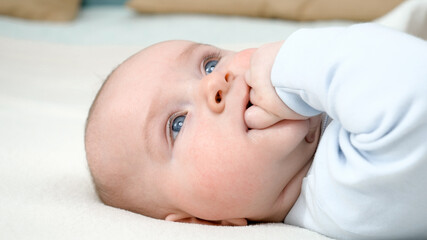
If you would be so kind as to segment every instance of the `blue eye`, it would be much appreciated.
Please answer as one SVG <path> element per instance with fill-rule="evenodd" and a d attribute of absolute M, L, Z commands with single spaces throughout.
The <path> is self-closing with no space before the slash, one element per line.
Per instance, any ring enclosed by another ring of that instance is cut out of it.
<path fill-rule="evenodd" d="M 212 73 L 216 66 L 218 62 L 218 60 L 211 60 L 207 61 L 204 67 L 205 67 L 205 73 L 208 74 Z"/>
<path fill-rule="evenodd" d="M 179 132 L 184 124 L 184 121 L 186 117 L 184 114 L 173 119 L 171 125 L 170 129 L 171 127 L 172 138 L 175 140 Z"/>

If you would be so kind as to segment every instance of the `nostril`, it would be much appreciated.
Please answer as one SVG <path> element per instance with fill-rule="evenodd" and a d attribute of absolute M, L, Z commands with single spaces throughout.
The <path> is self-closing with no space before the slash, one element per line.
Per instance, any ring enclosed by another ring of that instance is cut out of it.
<path fill-rule="evenodd" d="M 215 98 L 216 103 L 220 103 L 222 99 L 222 91 L 221 90 L 217 92 Z"/>
<path fill-rule="evenodd" d="M 231 73 L 227 73 L 225 76 L 225 81 L 228 82 L 233 79 L 233 75 Z"/>

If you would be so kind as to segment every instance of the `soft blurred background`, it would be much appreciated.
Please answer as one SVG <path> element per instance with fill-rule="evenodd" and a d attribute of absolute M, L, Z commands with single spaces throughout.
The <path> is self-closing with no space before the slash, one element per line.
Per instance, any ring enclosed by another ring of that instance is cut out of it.
<path fill-rule="evenodd" d="M 403 3 L 407 5 L 413 5 L 424 0 L 317 0 L 135 0 L 0 0 L 0 35 L 5 37 L 72 44 L 94 45 L 99 44 L 116 44 L 146 45 L 169 39 L 187 39 L 200 42 L 219 44 L 242 43 L 256 43 L 272 41 L 285 38 L 292 32 L 301 27 L 311 27 L 335 25 L 347 25 L 355 22 L 378 21 L 385 24 L 403 31 L 408 31 L 410 23 L 416 17 L 418 22 L 427 20 L 425 12 L 419 16 L 415 16 L 414 7 L 408 6 L 411 10 L 401 11 L 397 14 L 392 15 L 391 20 L 380 18 L 390 13 Z M 416 34 L 420 35 L 420 29 L 410 29 Z"/>

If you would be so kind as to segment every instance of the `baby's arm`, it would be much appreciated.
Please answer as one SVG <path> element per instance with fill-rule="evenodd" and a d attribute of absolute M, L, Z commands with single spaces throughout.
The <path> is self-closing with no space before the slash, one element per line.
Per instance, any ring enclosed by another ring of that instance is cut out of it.
<path fill-rule="evenodd" d="M 298 114 L 309 117 L 325 111 L 333 120 L 321 139 L 310 173 L 305 182 L 304 193 L 286 219 L 286 222 L 309 228 L 337 238 L 376 239 L 380 238 L 421 239 L 427 237 L 427 224 L 424 218 L 427 213 L 427 194 L 425 190 L 427 183 L 427 142 L 427 43 L 420 39 L 372 24 L 362 24 L 344 28 L 332 28 L 305 30 L 298 31 L 288 38 L 277 55 L 271 74 L 272 83 L 281 99 Z"/>
<path fill-rule="evenodd" d="M 291 109 L 303 116 L 310 117 L 325 111 L 330 117 L 339 122 L 346 131 L 357 135 L 368 134 L 374 137 L 370 141 L 375 142 L 381 138 L 387 136 L 405 116 L 418 117 L 409 111 L 415 107 L 417 114 L 426 114 L 427 78 L 427 46 L 426 42 L 408 35 L 373 24 L 359 24 L 346 28 L 330 28 L 314 30 L 301 30 L 289 38 L 285 45 L 281 48 L 272 70 L 272 84 L 280 97 Z M 402 131 L 407 131 L 412 126 L 406 126 Z"/>

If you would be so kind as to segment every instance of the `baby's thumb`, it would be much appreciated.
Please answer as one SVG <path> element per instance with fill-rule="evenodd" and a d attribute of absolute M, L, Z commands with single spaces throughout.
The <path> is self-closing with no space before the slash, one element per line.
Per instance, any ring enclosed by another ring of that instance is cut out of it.
<path fill-rule="evenodd" d="M 263 129 L 273 125 L 281 120 L 275 115 L 270 113 L 259 107 L 255 105 L 253 105 L 246 110 L 245 115 L 245 121 L 248 128 L 253 129 Z"/>

